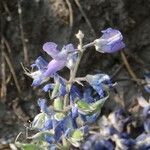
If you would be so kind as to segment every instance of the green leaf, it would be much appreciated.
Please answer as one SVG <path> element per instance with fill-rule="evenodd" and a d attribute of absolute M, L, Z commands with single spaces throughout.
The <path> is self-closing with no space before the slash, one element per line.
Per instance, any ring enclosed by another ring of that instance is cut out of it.
<path fill-rule="evenodd" d="M 90 106 L 90 109 L 93 110 L 101 109 L 103 106 L 106 100 L 108 99 L 109 95 L 108 95 L 103 98 L 99 100 L 94 103 L 93 102 Z"/>
<path fill-rule="evenodd" d="M 43 113 L 38 113 L 40 114 L 36 115 L 32 123 L 32 128 L 38 128 L 38 129 L 43 127 L 46 117 L 46 114 L 42 112 Z"/>
<path fill-rule="evenodd" d="M 78 102 L 77 100 L 77 104 L 76 102 L 78 109 L 79 113 L 84 114 L 85 115 L 90 113 L 91 112 L 90 105 L 84 101 L 83 100 L 79 100 Z"/>
<path fill-rule="evenodd" d="M 63 100 L 58 97 L 58 99 L 57 97 L 54 101 L 54 109 L 59 110 L 61 110 L 59 111 L 63 110 Z"/>
<path fill-rule="evenodd" d="M 71 138 L 74 139 L 76 141 L 81 141 L 83 138 L 84 133 L 80 130 L 76 130 L 72 133 Z"/>
<path fill-rule="evenodd" d="M 72 145 L 76 147 L 80 147 L 80 143 L 83 139 L 84 134 L 81 130 L 77 129 L 77 130 L 72 131 L 71 135 L 68 139 L 68 140 Z"/>
<path fill-rule="evenodd" d="M 42 131 L 44 132 L 39 132 L 32 136 L 33 137 L 28 137 L 28 139 L 32 139 L 36 141 L 45 141 L 45 137 L 46 135 L 50 136 L 54 136 L 53 135 L 52 131 Z"/>
<path fill-rule="evenodd" d="M 80 145 L 80 142 L 70 139 L 67 140 L 75 147 L 80 147 L 81 143 Z"/>
<path fill-rule="evenodd" d="M 83 139 L 84 134 L 81 130 L 77 129 L 78 130 L 74 130 L 71 135 L 68 139 L 68 140 L 72 145 L 76 147 L 80 147 L 80 143 Z"/>
<path fill-rule="evenodd" d="M 89 115 L 93 114 L 97 112 L 101 112 L 101 108 L 102 108 L 105 102 L 108 98 L 109 96 L 108 91 L 106 91 L 106 93 L 107 95 L 103 98 L 93 103 L 89 104 L 86 102 L 82 100 L 78 100 L 76 103 L 78 108 L 79 113 L 83 114 L 84 115 Z"/>
<path fill-rule="evenodd" d="M 20 143 L 15 144 L 18 145 L 16 146 L 22 149 L 20 150 L 41 150 L 41 147 L 38 145 L 34 144 L 30 144 Z"/>
<path fill-rule="evenodd" d="M 51 95 L 51 99 L 52 99 L 57 96 L 58 91 L 60 86 L 60 83 L 59 82 L 55 82 L 57 83 L 55 84 Z"/>
<path fill-rule="evenodd" d="M 90 109 L 89 104 L 84 101 L 81 100 L 77 102 L 78 109 L 79 108 L 85 110 L 86 110 Z"/>
<path fill-rule="evenodd" d="M 56 113 L 54 116 L 54 118 L 58 121 L 62 120 L 65 116 L 63 113 Z"/>

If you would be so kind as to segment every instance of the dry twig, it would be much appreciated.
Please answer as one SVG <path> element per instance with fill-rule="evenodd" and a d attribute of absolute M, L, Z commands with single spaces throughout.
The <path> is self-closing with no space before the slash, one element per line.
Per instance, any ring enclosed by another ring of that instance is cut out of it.
<path fill-rule="evenodd" d="M 73 10 L 71 4 L 69 0 L 66 0 L 67 6 L 68 4 L 69 11 L 70 17 L 69 15 L 70 19 L 69 17 L 70 23 L 69 24 L 72 31 L 73 23 Z"/>
<path fill-rule="evenodd" d="M 14 70 L 14 68 L 7 54 L 4 52 L 4 57 L 7 63 L 11 73 L 12 73 L 12 77 L 13 76 L 16 87 L 19 94 L 21 93 L 21 89 L 17 78 L 16 74 Z"/>
<path fill-rule="evenodd" d="M 21 38 L 23 47 L 24 56 L 24 60 L 25 64 L 29 65 L 29 56 L 27 47 L 25 39 L 24 31 L 23 27 L 22 14 L 22 10 L 21 6 L 20 2 L 21 4 L 20 0 L 18 0 L 18 7 L 19 21 L 19 25 L 21 34 Z"/>
<path fill-rule="evenodd" d="M 132 69 L 128 61 L 124 52 L 122 50 L 121 52 L 121 56 L 126 68 L 130 75 L 133 79 L 135 81 L 136 81 L 139 86 L 140 83 L 138 78 Z"/>
<path fill-rule="evenodd" d="M 12 53 L 9 42 L 7 40 L 4 35 L 2 35 L 2 39 L 7 49 L 9 54 L 11 55 Z"/>
<path fill-rule="evenodd" d="M 4 43 L 2 39 L 1 41 L 1 59 L 2 57 L 1 62 L 1 74 L 2 78 L 1 87 L 1 95 L 0 93 L 1 97 L 1 101 L 3 102 L 6 102 L 7 86 L 6 85 L 6 64 L 4 58 L 4 50 L 3 52 L 4 48 Z"/>
<path fill-rule="evenodd" d="M 91 23 L 83 9 L 79 2 L 79 0 L 74 0 L 79 9 L 79 10 L 84 18 L 87 24 L 91 30 L 92 33 L 95 37 L 96 35 L 94 28 L 93 28 Z"/>

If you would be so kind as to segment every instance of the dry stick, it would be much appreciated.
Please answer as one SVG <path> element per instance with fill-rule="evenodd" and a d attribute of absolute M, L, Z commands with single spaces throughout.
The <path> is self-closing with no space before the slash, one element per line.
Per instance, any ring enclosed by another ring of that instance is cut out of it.
<path fill-rule="evenodd" d="M 124 63 L 123 63 L 121 64 L 120 64 L 118 68 L 116 70 L 111 76 L 111 79 L 113 79 L 120 71 L 123 67 L 124 65 Z"/>
<path fill-rule="evenodd" d="M 73 23 L 73 12 L 71 4 L 69 0 L 66 0 L 67 5 L 68 5 L 70 16 L 69 15 L 69 20 L 70 24 L 69 24 L 72 31 Z"/>
<path fill-rule="evenodd" d="M 135 54 L 134 55 L 130 53 L 128 53 L 128 56 L 134 59 L 134 61 L 135 61 L 139 64 L 141 65 L 145 72 L 148 72 L 148 70 L 145 65 L 144 61 Z"/>
<path fill-rule="evenodd" d="M 11 54 L 12 53 L 9 43 L 5 37 L 6 36 L 2 35 L 2 40 L 3 40 L 5 45 L 7 49 L 9 54 Z"/>
<path fill-rule="evenodd" d="M 4 43 L 2 39 L 1 41 L 1 51 L 2 49 L 1 54 L 1 58 L 2 56 L 1 63 L 1 73 L 2 77 L 1 90 L 1 96 L 2 102 L 6 102 L 7 88 L 6 83 L 7 85 L 6 80 L 6 64 L 4 58 L 4 50 L 3 52 L 4 48 Z"/>
<path fill-rule="evenodd" d="M 13 76 L 16 87 L 19 94 L 21 93 L 21 89 L 16 75 L 14 69 L 14 68 L 9 58 L 5 52 L 4 53 L 4 57 L 7 63 L 11 73 L 12 73 L 12 77 Z"/>
<path fill-rule="evenodd" d="M 93 35 L 96 36 L 96 34 L 94 28 L 93 29 L 92 25 L 87 16 L 79 2 L 79 0 L 74 0 L 80 11 L 83 17 L 84 17 L 87 24 L 91 30 Z"/>
<path fill-rule="evenodd" d="M 22 11 L 20 1 L 18 0 L 18 7 L 19 21 L 19 25 L 21 34 L 21 38 L 23 47 L 24 57 L 24 61 L 28 66 L 29 64 L 29 58 L 27 46 L 25 40 L 24 32 L 22 20 Z"/>
<path fill-rule="evenodd" d="M 2 1 L 3 5 L 3 6 L 5 10 L 8 14 L 11 18 L 11 14 L 6 2 L 4 1 Z"/>
<path fill-rule="evenodd" d="M 72 6 L 69 0 L 66 0 L 67 6 L 68 4 L 69 12 L 69 20 L 70 32 L 68 40 L 69 40 L 70 42 L 72 33 L 73 25 L 73 11 Z"/>
<path fill-rule="evenodd" d="M 133 71 L 132 68 L 131 68 L 129 63 L 123 51 L 121 51 L 121 56 L 124 63 L 126 67 L 126 68 L 128 71 L 130 75 L 133 79 L 133 80 L 137 82 L 138 86 L 139 84 L 139 80 L 136 75 Z"/>

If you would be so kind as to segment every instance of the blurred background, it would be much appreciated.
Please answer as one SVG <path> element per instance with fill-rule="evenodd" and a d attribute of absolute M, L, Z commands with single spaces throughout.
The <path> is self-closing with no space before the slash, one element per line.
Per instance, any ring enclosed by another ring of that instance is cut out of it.
<path fill-rule="evenodd" d="M 30 70 L 30 66 L 39 55 L 51 60 L 42 50 L 42 46 L 45 42 L 50 41 L 57 43 L 59 48 L 68 43 L 72 43 L 77 46 L 78 42 L 74 35 L 81 29 L 85 35 L 84 44 L 86 44 L 101 36 L 101 31 L 109 27 L 115 28 L 121 31 L 124 37 L 126 47 L 123 53 L 107 54 L 101 54 L 95 51 L 94 48 L 89 48 L 87 52 L 84 55 L 78 72 L 78 76 L 83 76 L 87 74 L 92 74 L 100 72 L 104 72 L 109 74 L 114 82 L 117 82 L 115 92 L 112 92 L 110 99 L 105 106 L 103 113 L 108 112 L 120 105 L 128 109 L 136 105 L 136 97 L 139 95 L 149 96 L 143 89 L 144 74 L 149 72 L 150 67 L 150 0 L 67 0 L 0 0 L 0 26 L 1 28 L 0 33 L 1 37 L 0 52 L 0 84 L 0 149 L 7 148 L 7 143 L 13 142 L 19 132 L 24 132 L 29 125 L 30 120 L 39 112 L 37 105 L 37 99 L 45 94 L 38 88 L 31 88 L 32 79 L 25 75 L 22 65 Z M 64 77 L 68 78 L 68 70 L 66 69 L 60 72 Z"/>

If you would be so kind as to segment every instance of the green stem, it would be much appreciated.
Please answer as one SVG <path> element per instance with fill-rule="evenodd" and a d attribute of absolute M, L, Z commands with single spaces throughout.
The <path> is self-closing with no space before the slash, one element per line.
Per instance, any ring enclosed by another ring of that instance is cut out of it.
<path fill-rule="evenodd" d="M 83 55 L 84 49 L 83 48 L 82 39 L 79 39 L 78 52 L 78 57 L 74 68 L 71 72 L 69 80 L 67 87 L 67 93 L 69 93 L 72 85 L 76 76 L 77 72 L 81 59 Z M 69 94 L 66 94 L 65 98 L 64 99 L 64 107 L 67 107 L 69 103 Z"/>
<path fill-rule="evenodd" d="M 86 48 L 90 47 L 94 45 L 94 42 L 92 42 L 83 46 L 83 44 L 82 40 L 84 39 L 80 38 L 79 40 L 78 51 L 78 56 L 75 66 L 73 70 L 71 70 L 69 81 L 67 87 L 67 93 L 69 93 L 72 85 L 75 79 L 79 66 L 81 60 L 84 52 L 86 49 Z M 69 94 L 66 94 L 65 98 L 64 99 L 64 109 L 68 106 L 69 102 Z"/>

